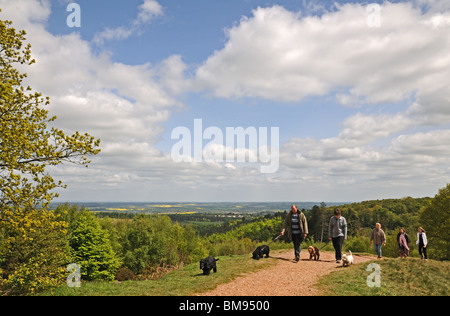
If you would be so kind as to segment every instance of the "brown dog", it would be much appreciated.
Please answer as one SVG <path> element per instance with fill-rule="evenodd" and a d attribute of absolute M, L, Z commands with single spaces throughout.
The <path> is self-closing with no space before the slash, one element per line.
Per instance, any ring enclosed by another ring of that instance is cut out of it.
<path fill-rule="evenodd" d="M 308 249 L 309 255 L 310 253 L 310 259 L 308 260 L 312 260 L 313 256 L 315 261 L 319 260 L 320 256 L 320 253 L 318 248 L 317 247 L 309 246 Z"/>

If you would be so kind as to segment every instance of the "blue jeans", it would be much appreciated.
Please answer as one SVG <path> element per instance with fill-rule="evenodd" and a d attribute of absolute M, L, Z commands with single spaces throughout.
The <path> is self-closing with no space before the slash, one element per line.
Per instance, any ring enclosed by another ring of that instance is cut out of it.
<path fill-rule="evenodd" d="M 382 257 L 382 245 L 380 244 L 374 244 L 374 248 L 378 256 L 378 257 Z"/>

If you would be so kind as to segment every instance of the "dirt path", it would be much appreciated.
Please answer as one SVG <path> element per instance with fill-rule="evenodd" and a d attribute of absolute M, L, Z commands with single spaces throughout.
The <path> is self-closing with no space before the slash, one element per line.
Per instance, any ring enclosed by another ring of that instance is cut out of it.
<path fill-rule="evenodd" d="M 309 296 L 320 295 L 315 285 L 321 276 L 343 268 L 335 262 L 334 253 L 330 252 L 321 252 L 320 261 L 309 261 L 309 255 L 307 251 L 302 250 L 300 261 L 296 263 L 293 259 L 294 256 L 293 251 L 273 251 L 271 258 L 260 260 L 276 260 L 279 262 L 272 267 L 258 272 L 246 274 L 237 278 L 229 283 L 220 285 L 212 291 L 206 293 L 202 293 L 201 296 Z M 366 256 L 354 256 L 354 264 L 360 263 L 374 259 L 374 257 Z"/>

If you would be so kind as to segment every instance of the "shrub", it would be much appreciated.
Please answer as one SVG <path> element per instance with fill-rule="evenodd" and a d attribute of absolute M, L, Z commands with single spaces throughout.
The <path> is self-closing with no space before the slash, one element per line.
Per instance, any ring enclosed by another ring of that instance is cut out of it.
<path fill-rule="evenodd" d="M 426 232 L 431 251 L 429 257 L 439 259 L 450 260 L 450 240 L 449 236 L 450 224 L 450 183 L 444 188 L 440 189 L 438 194 L 432 199 L 430 204 L 423 209 L 420 216 L 420 222 Z"/>
<path fill-rule="evenodd" d="M 123 267 L 119 269 L 116 274 L 116 280 L 121 281 L 133 280 L 137 277 L 136 276 L 131 270 L 126 267 Z"/>
<path fill-rule="evenodd" d="M 60 221 L 57 215 L 50 211 L 43 209 L 29 212 L 29 216 L 33 217 L 34 220 L 17 227 L 17 229 L 0 229 L 0 269 L 2 273 L 0 280 L 0 295 L 26 295 L 33 294 L 49 287 L 55 286 L 64 281 L 65 275 L 65 269 L 64 265 L 71 260 L 66 228 L 68 223 Z"/>
<path fill-rule="evenodd" d="M 126 225 L 120 241 L 122 248 L 123 264 L 132 271 L 137 274 L 141 274 L 156 267 L 169 266 L 176 266 L 186 263 L 190 263 L 206 256 L 207 252 L 205 247 L 195 232 L 191 227 L 182 227 L 176 223 L 172 223 L 168 216 L 148 216 L 142 215 L 136 217 Z"/>
<path fill-rule="evenodd" d="M 343 248 L 347 251 L 367 253 L 373 252 L 370 246 L 370 238 L 361 236 L 359 237 L 349 237 L 345 242 L 344 240 Z"/>
<path fill-rule="evenodd" d="M 94 216 L 87 211 L 83 211 L 76 221 L 74 222 L 69 242 L 74 252 L 74 261 L 80 265 L 81 269 L 82 278 L 88 280 L 103 280 L 112 281 L 120 264 L 116 257 L 109 240 L 107 232 L 102 229 Z"/>
<path fill-rule="evenodd" d="M 210 244 L 209 255 L 214 256 L 220 256 L 239 255 L 243 254 L 250 253 L 257 247 L 257 243 L 252 241 L 248 238 L 243 238 L 241 239 L 230 239 Z"/>

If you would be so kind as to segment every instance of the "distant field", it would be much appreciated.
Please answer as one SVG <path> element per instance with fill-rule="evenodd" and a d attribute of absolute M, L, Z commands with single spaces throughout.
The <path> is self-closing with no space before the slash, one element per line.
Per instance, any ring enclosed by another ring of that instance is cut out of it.
<path fill-rule="evenodd" d="M 216 213 L 235 212 L 241 214 L 261 214 L 282 211 L 289 211 L 292 203 L 296 204 L 299 209 L 310 209 L 315 205 L 320 205 L 321 202 L 241 202 L 228 202 L 206 203 L 202 202 L 196 203 L 171 203 L 167 202 L 151 203 L 133 203 L 129 202 L 125 203 L 105 202 L 78 202 L 73 204 L 77 204 L 78 206 L 87 208 L 94 212 L 120 212 L 170 214 L 176 213 L 176 214 L 197 212 L 204 213 L 214 212 Z M 327 206 L 340 205 L 347 202 L 326 202 Z M 55 208 L 59 205 L 64 203 L 52 203 L 50 208 Z"/>

